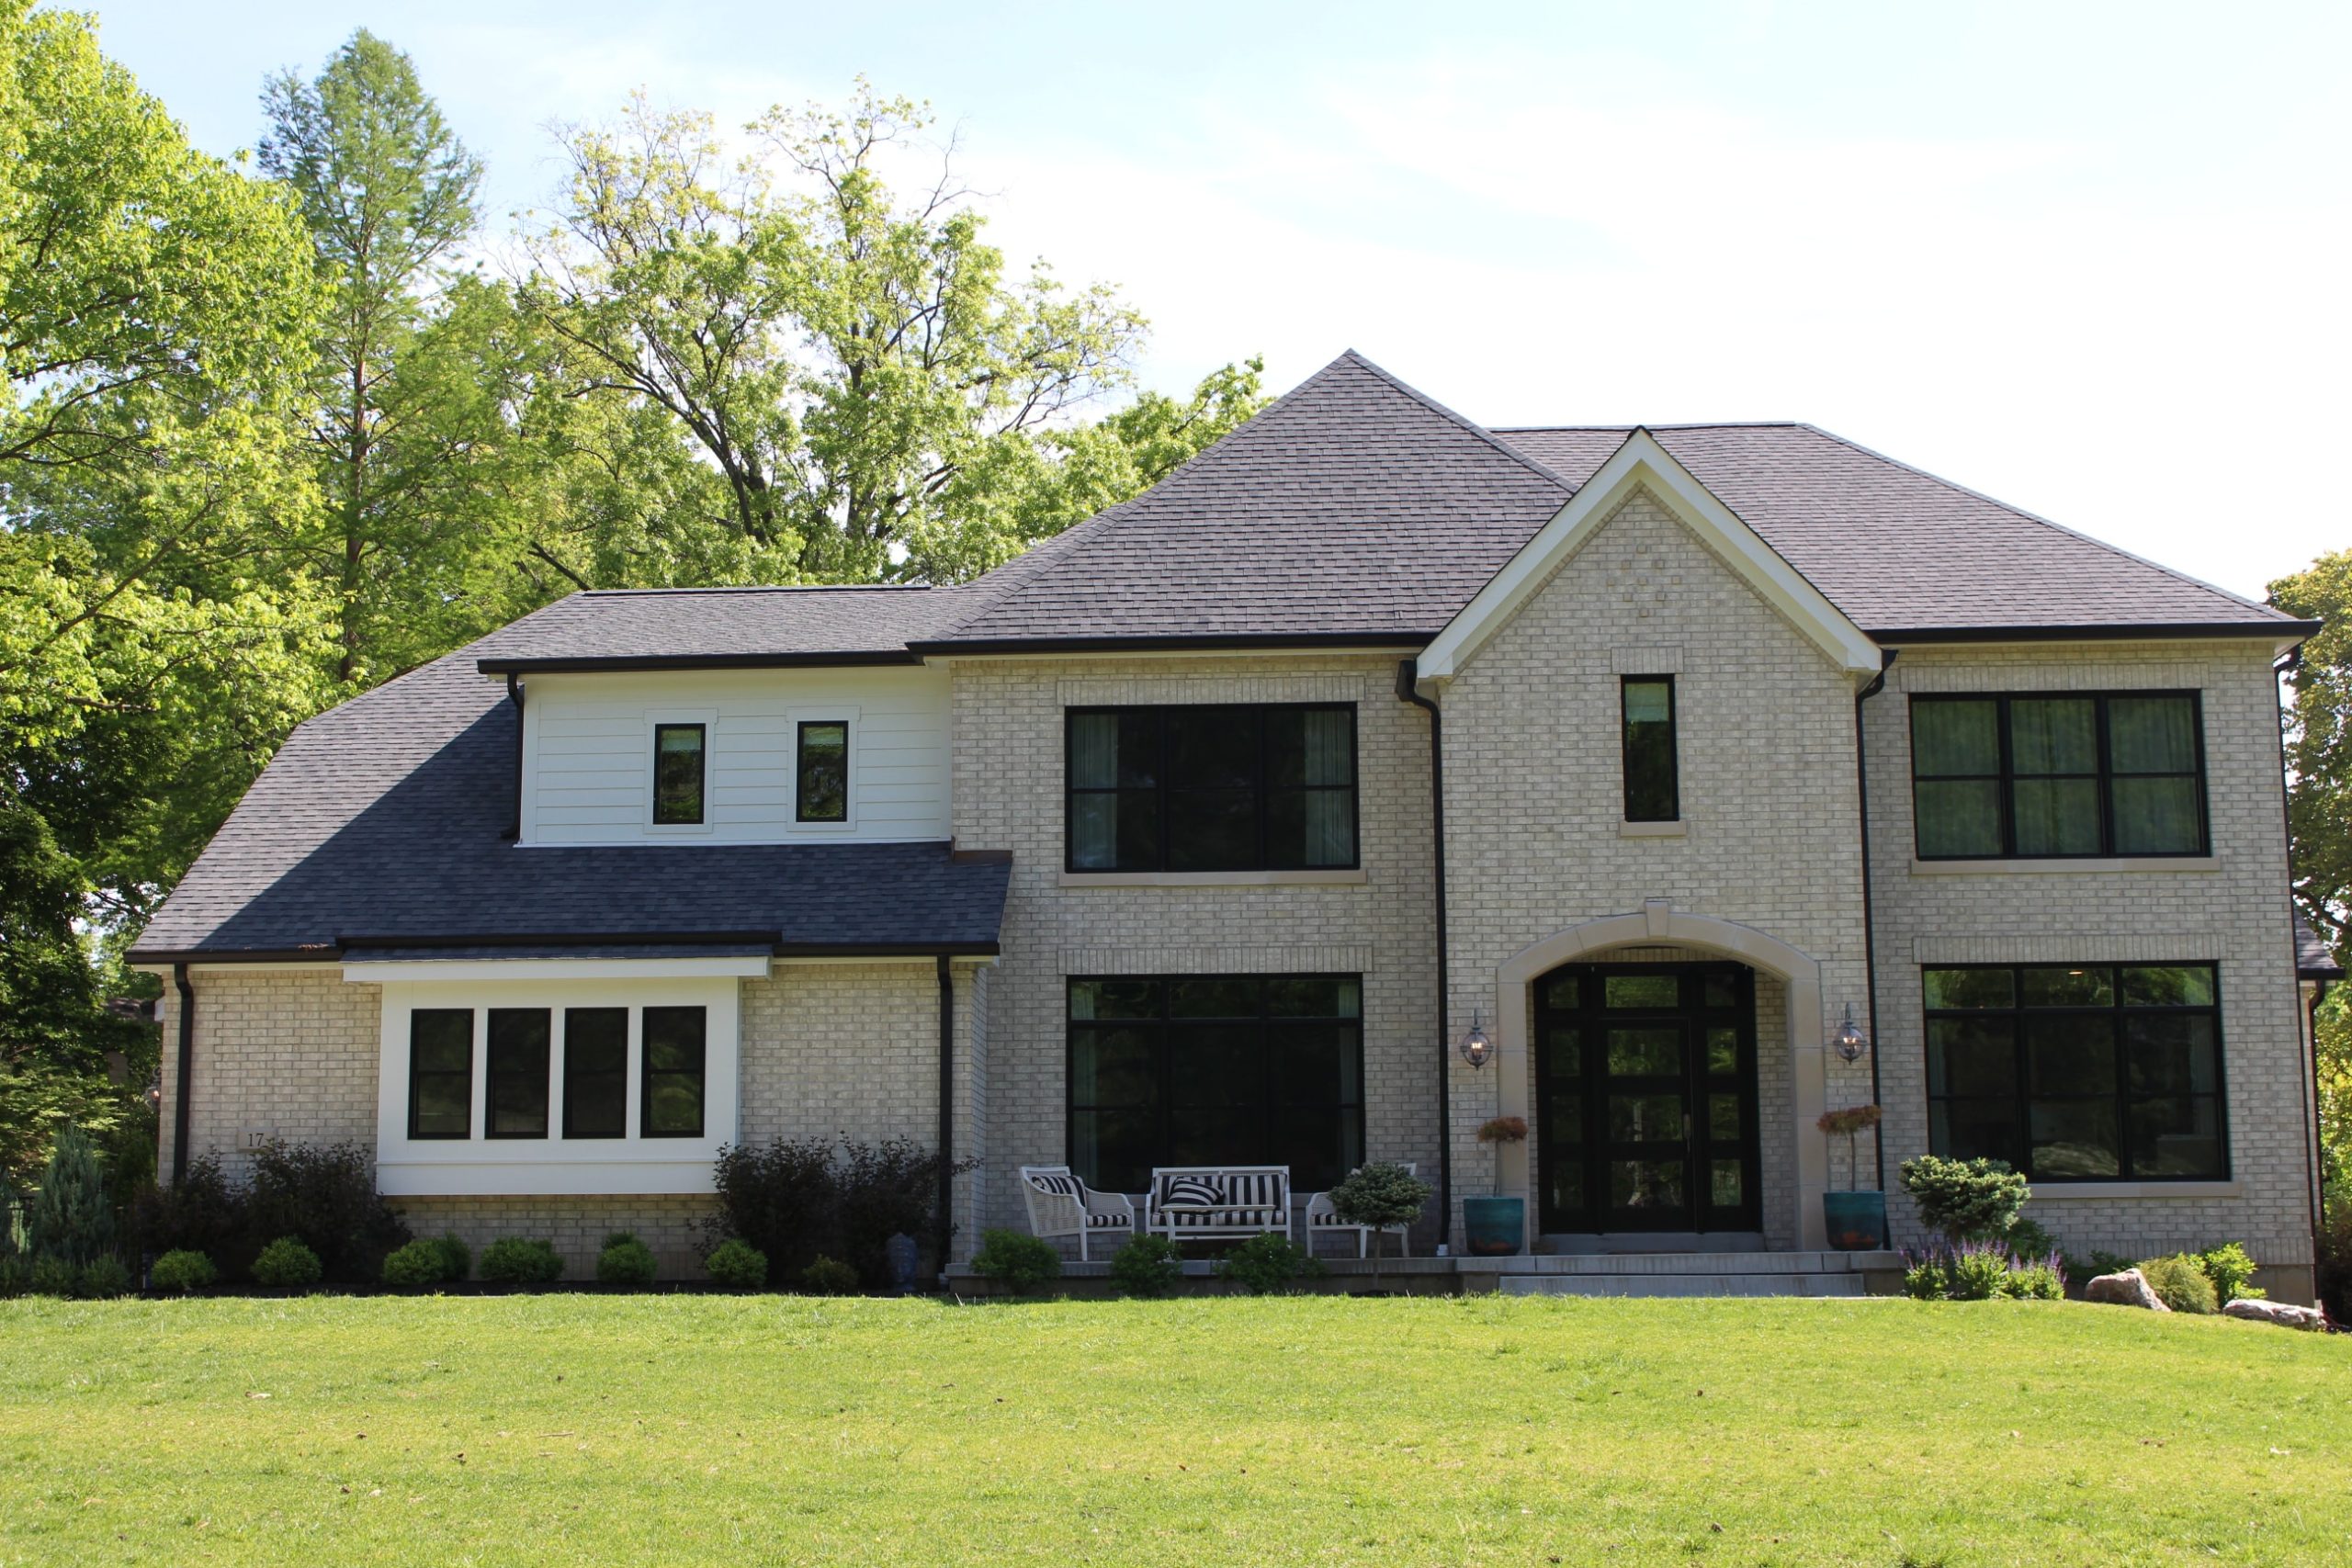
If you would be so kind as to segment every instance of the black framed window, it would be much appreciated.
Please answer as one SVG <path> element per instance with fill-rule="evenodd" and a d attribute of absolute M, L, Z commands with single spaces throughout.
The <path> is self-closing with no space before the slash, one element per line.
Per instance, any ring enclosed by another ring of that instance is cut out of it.
<path fill-rule="evenodd" d="M 410 1012 L 411 1036 L 408 1134 L 412 1140 L 463 1140 L 471 1136 L 471 1093 L 474 1018 L 472 1009 L 417 1009 Z"/>
<path fill-rule="evenodd" d="M 573 1008 L 564 1010 L 563 1136 L 568 1139 L 619 1138 L 626 1135 L 628 1009 L 624 1008 Z"/>
<path fill-rule="evenodd" d="M 643 1060 L 640 1137 L 700 1137 L 703 1130 L 706 1054 L 706 1010 L 698 1006 L 646 1007 L 642 1010 L 641 1047 Z"/>
<path fill-rule="evenodd" d="M 1069 982 L 1069 1163 L 1091 1185 L 1106 1190 L 1144 1191 L 1155 1165 L 1287 1164 L 1295 1190 L 1326 1190 L 1363 1158 L 1361 979 L 1352 976 L 1182 976 L 1074 978 Z"/>
<path fill-rule="evenodd" d="M 1631 821 L 1669 821 L 1679 819 L 1679 779 L 1674 677 L 1668 675 L 1627 675 L 1621 680 L 1622 754 L 1624 819 Z"/>
<path fill-rule="evenodd" d="M 1922 859 L 2202 855 L 2208 847 L 2200 705 L 2196 693 L 2139 693 L 1915 695 L 1910 705 L 1917 853 Z"/>
<path fill-rule="evenodd" d="M 699 825 L 705 821 L 706 726 L 699 723 L 656 724 L 654 734 L 654 784 L 653 822 L 657 825 Z"/>
<path fill-rule="evenodd" d="M 551 1015 L 547 1009 L 488 1009 L 485 1055 L 487 1138 L 546 1138 L 548 1133 L 550 1075 Z"/>
<path fill-rule="evenodd" d="M 1355 706 L 1345 704 L 1071 708 L 1066 714 L 1066 865 L 1070 871 L 1171 872 L 1284 869 L 1352 869 L 1358 863 Z"/>
<path fill-rule="evenodd" d="M 2229 1174 L 2216 972 L 2211 964 L 1951 966 L 1924 970 L 1931 1149 L 1941 1156 L 2002 1158 L 2036 1181 L 2218 1179 Z"/>
<path fill-rule="evenodd" d="M 796 818 L 802 822 L 845 822 L 848 804 L 848 725 L 842 721 L 806 721 L 797 725 L 797 751 Z"/>

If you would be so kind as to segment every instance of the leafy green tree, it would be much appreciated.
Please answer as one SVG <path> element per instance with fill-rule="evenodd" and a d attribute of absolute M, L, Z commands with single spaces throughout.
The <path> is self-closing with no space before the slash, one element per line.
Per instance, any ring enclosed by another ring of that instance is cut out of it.
<path fill-rule="evenodd" d="M 302 584 L 283 577 L 277 544 L 308 504 L 309 490 L 286 466 L 286 418 L 302 374 L 313 295 L 300 221 L 276 191 L 190 148 L 164 109 L 98 49 L 89 17 L 0 0 L 0 1165 L 24 1175 L 65 1120 L 104 1133 L 136 1108 L 137 1086 L 108 1082 L 105 1055 L 119 1049 L 137 1075 L 145 1033 L 106 1011 L 109 974 L 88 926 L 110 916 L 95 863 L 108 859 L 119 907 L 141 904 L 176 870 L 166 840 L 194 841 L 196 823 L 173 824 L 174 771 L 132 772 L 131 760 L 188 761 L 212 743 L 209 721 L 254 705 L 306 706 L 311 633 Z M 238 789 L 266 752 L 229 768 Z"/>
<path fill-rule="evenodd" d="M 2270 584 L 2269 602 L 2283 612 L 2324 623 L 2323 629 L 2306 642 L 2287 677 L 2290 705 L 2287 735 L 2289 818 L 2292 846 L 2295 897 L 2303 914 L 2341 951 L 2352 919 L 2352 550 L 2323 556 L 2307 570 Z"/>
<path fill-rule="evenodd" d="M 334 590 L 341 682 L 367 683 L 423 661 L 490 628 L 506 600 L 497 589 L 515 436 L 506 412 L 515 386 L 515 321 L 505 288 L 455 268 L 461 249 L 477 231 L 481 164 L 449 127 L 405 54 L 362 28 L 336 51 L 312 83 L 285 73 L 268 81 L 263 98 L 271 130 L 260 146 L 260 165 L 297 197 L 329 303 L 319 321 L 308 434 L 323 512 L 303 548 L 314 573 Z"/>
<path fill-rule="evenodd" d="M 1127 383 L 1145 322 L 1106 288 L 1067 289 L 1043 262 L 1012 277 L 944 155 L 936 175 L 902 200 L 884 174 L 917 152 L 930 112 L 861 83 L 846 110 L 775 110 L 747 128 L 752 152 L 731 157 L 705 114 L 663 114 L 635 99 L 616 127 L 573 127 L 562 134 L 571 175 L 557 216 L 525 236 L 535 269 L 523 296 L 553 339 L 565 383 L 605 408 L 570 421 L 561 446 L 590 459 L 584 472 L 634 476 L 635 493 L 573 511 L 559 557 L 575 581 L 959 581 L 1148 483 L 1257 406 L 1257 367 L 1226 368 L 1187 401 L 1148 397 L 1097 425 L 1077 425 L 1080 413 Z"/>

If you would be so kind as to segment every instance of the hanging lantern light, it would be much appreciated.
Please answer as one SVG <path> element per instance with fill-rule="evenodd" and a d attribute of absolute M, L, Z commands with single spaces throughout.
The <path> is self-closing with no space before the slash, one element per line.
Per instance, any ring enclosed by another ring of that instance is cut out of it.
<path fill-rule="evenodd" d="M 1852 1003 L 1847 1002 L 1843 1019 L 1832 1035 L 1831 1043 L 1841 1059 L 1849 1065 L 1856 1063 L 1868 1048 L 1868 1039 L 1855 1018 Z"/>
<path fill-rule="evenodd" d="M 1482 1015 L 1474 1009 L 1474 1021 L 1469 1031 L 1460 1043 L 1459 1051 L 1463 1059 L 1475 1069 L 1482 1068 L 1492 1057 L 1494 1051 L 1493 1043 L 1482 1027 Z"/>

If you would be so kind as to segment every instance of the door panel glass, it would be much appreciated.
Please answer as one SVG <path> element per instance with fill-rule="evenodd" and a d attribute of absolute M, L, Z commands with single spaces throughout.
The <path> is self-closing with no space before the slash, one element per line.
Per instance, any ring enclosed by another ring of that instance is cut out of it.
<path fill-rule="evenodd" d="M 1671 974 L 1658 975 L 1616 975 L 1606 976 L 1604 984 L 1605 1005 L 1611 1009 L 1666 1009 L 1679 1006 L 1679 978 Z"/>
<path fill-rule="evenodd" d="M 1741 1206 L 1744 1193 L 1743 1165 L 1739 1159 L 1717 1159 L 1711 1162 L 1710 1203 L 1717 1209 L 1736 1209 Z"/>
<path fill-rule="evenodd" d="M 1740 1097 L 1736 1094 L 1716 1094 L 1709 1095 L 1708 1136 L 1715 1142 L 1736 1142 L 1741 1135 Z"/>
<path fill-rule="evenodd" d="M 1717 1027 L 1709 1029 L 1707 1036 L 1707 1071 L 1712 1075 L 1732 1075 L 1739 1071 L 1738 1033 L 1736 1028 Z"/>
<path fill-rule="evenodd" d="M 1684 1100 L 1680 1094 L 1645 1094 L 1637 1095 L 1613 1095 L 1610 1098 L 1608 1136 L 1613 1142 L 1638 1143 L 1680 1143 L 1684 1136 Z"/>
<path fill-rule="evenodd" d="M 1668 1028 L 1613 1028 L 1608 1032 L 1607 1070 L 1615 1076 L 1668 1076 L 1681 1071 L 1681 1030 Z"/>
<path fill-rule="evenodd" d="M 1640 1213 L 1671 1214 L 1679 1223 L 1684 1220 L 1688 1201 L 1686 1165 L 1681 1161 L 1618 1160 L 1611 1162 L 1611 1203 L 1614 1209 Z"/>

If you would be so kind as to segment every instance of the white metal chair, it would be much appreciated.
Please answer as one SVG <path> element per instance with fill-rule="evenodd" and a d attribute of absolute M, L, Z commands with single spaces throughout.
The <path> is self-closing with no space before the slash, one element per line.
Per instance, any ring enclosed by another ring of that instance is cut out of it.
<path fill-rule="evenodd" d="M 1088 1187 L 1066 1166 L 1019 1168 L 1032 1234 L 1043 1238 L 1076 1235 L 1080 1262 L 1089 1261 L 1089 1236 L 1101 1233 L 1116 1233 L 1125 1238 L 1136 1231 L 1136 1213 L 1132 1201 L 1125 1194 L 1097 1191 Z"/>
<path fill-rule="evenodd" d="M 1401 1224 L 1381 1227 L 1350 1224 L 1338 1219 L 1329 1191 L 1309 1195 L 1305 1210 L 1306 1241 L 1311 1254 L 1316 1237 L 1320 1235 L 1352 1231 L 1356 1235 L 1360 1258 L 1366 1258 L 1375 1229 L 1396 1235 L 1399 1241 L 1400 1256 L 1409 1258 L 1409 1224 Z M 1398 1162 L 1408 1176 L 1417 1174 L 1417 1162 Z"/>

